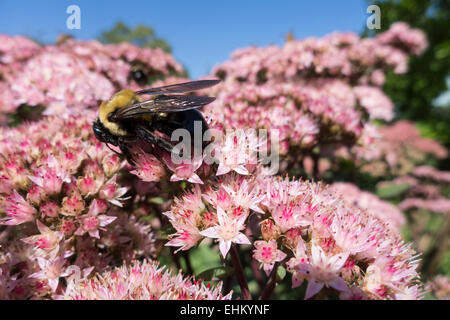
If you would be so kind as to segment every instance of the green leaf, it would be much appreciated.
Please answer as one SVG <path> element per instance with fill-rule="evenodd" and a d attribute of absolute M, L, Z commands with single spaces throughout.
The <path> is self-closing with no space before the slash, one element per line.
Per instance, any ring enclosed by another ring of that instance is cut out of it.
<path fill-rule="evenodd" d="M 395 184 L 389 185 L 382 187 L 377 187 L 376 194 L 381 198 L 393 198 L 402 194 L 406 191 L 411 187 L 409 184 L 403 183 L 405 184 Z"/>
<path fill-rule="evenodd" d="M 160 205 L 164 203 L 166 201 L 163 198 L 159 197 L 154 197 L 150 199 L 149 198 L 149 202 Z"/>
<path fill-rule="evenodd" d="M 155 48 L 159 47 L 166 52 L 171 52 L 171 46 L 163 39 L 157 36 L 153 28 L 145 25 L 140 24 L 133 28 L 128 27 L 125 23 L 119 21 L 110 29 L 101 33 L 99 40 L 104 43 L 115 43 L 128 42 L 143 48 Z"/>
<path fill-rule="evenodd" d="M 195 274 L 199 274 L 205 270 L 217 267 L 222 266 L 220 257 L 217 251 L 213 249 L 210 245 L 202 242 L 199 246 L 191 248 L 189 251 L 190 260 Z M 206 241 L 208 240 L 203 240 Z"/>
<path fill-rule="evenodd" d="M 214 279 L 212 278 L 223 279 L 233 274 L 234 270 L 232 267 L 226 266 L 219 266 L 221 267 L 217 267 L 206 270 L 200 273 L 197 277 L 207 281 Z"/>
<path fill-rule="evenodd" d="M 286 269 L 284 267 L 280 266 L 279 266 L 276 271 L 276 278 L 277 282 L 279 282 L 283 280 L 286 275 Z"/>

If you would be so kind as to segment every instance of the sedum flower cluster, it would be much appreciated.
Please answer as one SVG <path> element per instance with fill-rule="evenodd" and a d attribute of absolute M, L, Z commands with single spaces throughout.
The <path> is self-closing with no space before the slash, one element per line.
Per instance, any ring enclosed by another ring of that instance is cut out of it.
<path fill-rule="evenodd" d="M 450 300 L 450 280 L 448 276 L 440 275 L 439 275 L 427 283 L 427 285 L 432 294 L 437 298 L 441 300 Z"/>
<path fill-rule="evenodd" d="M 400 176 L 390 181 L 383 181 L 377 184 L 379 188 L 403 188 L 403 199 L 398 205 L 400 209 L 407 211 L 421 209 L 438 213 L 450 213 L 450 201 L 448 198 L 448 189 L 450 185 L 450 172 L 446 171 L 440 171 L 430 166 L 427 165 L 415 167 L 409 175 Z"/>
<path fill-rule="evenodd" d="M 237 50 L 232 55 L 230 60 L 216 66 L 211 74 L 224 80 L 222 84 L 207 91 L 218 98 L 205 113 L 226 128 L 252 128 L 275 129 L 279 131 L 280 151 L 290 163 L 302 161 L 313 153 L 314 148 L 332 146 L 351 146 L 373 139 L 375 129 L 370 121 L 374 119 L 389 121 L 393 120 L 393 102 L 382 92 L 386 71 L 392 70 L 396 73 L 405 73 L 407 69 L 408 56 L 419 54 L 426 48 L 427 44 L 424 34 L 403 24 L 395 24 L 387 31 L 373 38 L 362 38 L 352 33 L 334 33 L 321 38 L 311 38 L 287 41 L 283 46 L 251 47 Z"/>
<path fill-rule="evenodd" d="M 221 255 L 225 258 L 233 244 L 253 245 L 253 257 L 269 276 L 275 265 L 285 266 L 292 274 L 292 287 L 298 287 L 307 279 L 306 299 L 322 294 L 336 294 L 342 299 L 416 299 L 421 297 L 422 290 L 418 282 L 417 256 L 409 244 L 405 244 L 397 232 L 391 229 L 388 223 L 377 217 L 380 213 L 372 211 L 375 207 L 363 209 L 361 205 L 354 205 L 320 184 L 265 176 L 246 177 L 232 173 L 210 185 L 202 187 L 197 186 L 176 200 L 169 211 L 165 212 L 176 231 L 166 245 L 176 247 L 180 250 L 188 250 L 206 238 L 211 238 L 218 242 Z"/>
<path fill-rule="evenodd" d="M 0 188 L 1 236 L 1 272 L 3 277 L 10 277 L 8 282 L 1 282 L 4 298 L 27 298 L 39 296 L 50 296 L 64 289 L 70 277 L 86 275 L 93 270 L 100 272 L 115 261 L 128 261 L 140 257 L 153 257 L 155 253 L 155 238 L 150 226 L 139 221 L 139 204 L 124 207 L 132 188 L 121 184 L 121 170 L 125 164 L 122 159 L 96 140 L 91 129 L 93 114 L 89 113 L 86 117 L 71 117 L 66 119 L 59 117 L 49 117 L 38 122 L 26 124 L 13 129 L 1 128 Z"/>
<path fill-rule="evenodd" d="M 134 261 L 128 266 L 124 266 L 116 268 L 110 271 L 98 274 L 91 278 L 86 280 L 71 283 L 70 287 L 65 291 L 64 299 L 85 300 L 227 300 L 231 299 L 231 292 L 223 296 L 221 284 L 217 286 L 212 287 L 194 279 L 184 277 L 180 274 L 174 275 L 163 267 L 159 267 L 157 263 L 143 260 L 143 262 Z"/>
<path fill-rule="evenodd" d="M 180 74 L 184 71 L 182 66 L 169 54 L 158 48 L 154 49 L 143 49 L 127 43 L 115 44 L 102 44 L 97 41 L 80 41 L 72 39 L 67 39 L 56 45 L 40 46 L 28 39 L 20 36 L 14 37 L 0 34 L 0 113 L 4 119 L 8 114 L 14 114 L 20 106 L 45 107 L 45 114 L 61 115 L 70 108 L 72 112 L 80 111 L 89 107 L 96 108 L 99 101 L 109 99 L 115 92 L 125 88 L 139 89 L 150 81 L 168 76 Z"/>
<path fill-rule="evenodd" d="M 406 220 L 403 214 L 398 207 L 386 201 L 384 201 L 375 195 L 369 192 L 361 190 L 353 184 L 349 183 L 338 182 L 332 184 L 329 189 L 338 194 L 348 203 L 356 206 L 363 210 L 367 210 L 377 216 L 380 220 L 384 221 L 389 228 L 398 231 L 406 224 Z"/>
<path fill-rule="evenodd" d="M 440 159 L 445 159 L 448 155 L 448 150 L 438 142 L 432 139 L 422 137 L 414 124 L 406 120 L 401 120 L 392 125 L 380 127 L 378 133 L 372 132 L 372 139 L 368 139 L 360 146 L 354 146 L 349 157 L 353 157 L 357 166 L 359 166 L 363 172 L 366 172 L 376 177 L 380 177 L 388 175 L 398 176 L 405 175 L 413 171 L 416 166 L 424 163 L 431 158 Z"/>

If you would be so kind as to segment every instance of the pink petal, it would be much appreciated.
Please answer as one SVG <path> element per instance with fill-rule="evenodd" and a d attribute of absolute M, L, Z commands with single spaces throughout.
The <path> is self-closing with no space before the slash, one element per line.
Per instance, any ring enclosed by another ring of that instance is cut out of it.
<path fill-rule="evenodd" d="M 308 274 L 312 271 L 310 271 L 311 267 L 309 263 L 299 263 L 295 268 L 297 271 L 304 275 Z"/>
<path fill-rule="evenodd" d="M 92 267 L 84 268 L 83 271 L 83 276 L 86 277 L 93 271 L 95 267 L 93 265 Z"/>
<path fill-rule="evenodd" d="M 166 246 L 170 246 L 179 247 L 184 245 L 184 243 L 178 238 L 173 238 L 173 239 L 169 241 L 164 245 Z"/>
<path fill-rule="evenodd" d="M 230 172 L 230 168 L 227 167 L 221 163 L 220 163 L 217 170 L 216 175 L 219 176 L 217 175 L 222 175 L 227 173 Z"/>
<path fill-rule="evenodd" d="M 265 264 L 264 263 L 263 268 L 267 276 L 269 276 L 274 266 L 274 264 Z"/>
<path fill-rule="evenodd" d="M 276 261 L 280 261 L 284 260 L 287 255 L 287 254 L 283 252 L 280 250 L 278 250 L 277 255 L 278 255 Z"/>
<path fill-rule="evenodd" d="M 336 277 L 335 279 L 328 283 L 328 285 L 339 291 L 350 292 L 346 282 L 340 277 Z"/>
<path fill-rule="evenodd" d="M 296 250 L 297 254 L 300 253 L 301 253 L 301 254 L 306 256 L 306 247 L 304 242 L 302 238 L 303 237 L 299 237 L 298 239 L 298 243 L 296 247 Z"/>
<path fill-rule="evenodd" d="M 292 276 L 292 288 L 294 288 L 298 287 L 303 283 L 304 279 L 304 277 L 298 272 L 294 272 Z"/>
<path fill-rule="evenodd" d="M 194 183 L 203 184 L 203 183 L 199 176 L 195 173 L 194 172 L 188 180 L 189 182 Z"/>
<path fill-rule="evenodd" d="M 240 233 L 235 237 L 234 242 L 240 244 L 251 244 L 251 243 L 247 237 L 242 233 Z"/>
<path fill-rule="evenodd" d="M 329 262 L 331 266 L 331 269 L 335 272 L 339 271 L 342 268 L 346 261 L 349 255 L 348 251 L 347 253 L 343 253 L 336 255 L 329 259 Z"/>
<path fill-rule="evenodd" d="M 43 271 L 39 271 L 37 272 L 36 272 L 28 276 L 29 278 L 42 279 L 43 279 L 44 275 L 44 272 Z"/>
<path fill-rule="evenodd" d="M 175 174 L 173 174 L 170 179 L 171 182 L 174 182 L 183 180 L 184 179 L 179 177 Z"/>
<path fill-rule="evenodd" d="M 100 231 L 96 230 L 95 231 L 91 231 L 90 230 L 89 235 L 94 238 L 100 239 L 99 232 Z"/>
<path fill-rule="evenodd" d="M 123 206 L 121 202 L 117 200 L 113 199 L 112 200 L 108 200 L 110 203 L 115 205 L 119 207 L 122 207 Z"/>
<path fill-rule="evenodd" d="M 94 199 L 92 202 L 92 203 L 89 209 L 89 214 L 94 215 L 98 215 L 99 211 L 99 207 L 97 201 L 97 199 Z"/>
<path fill-rule="evenodd" d="M 312 278 L 308 281 L 308 285 L 305 296 L 305 300 L 310 298 L 316 294 L 323 288 L 324 284 L 317 281 L 313 278 Z"/>
<path fill-rule="evenodd" d="M 217 226 L 215 227 L 211 227 L 200 232 L 199 231 L 200 235 L 207 237 L 214 238 L 219 238 L 218 231 L 217 232 L 218 227 Z"/>
<path fill-rule="evenodd" d="M 105 226 L 111 223 L 117 219 L 118 218 L 114 216 L 110 216 L 102 215 L 98 217 L 101 226 Z"/>
<path fill-rule="evenodd" d="M 311 248 L 311 254 L 312 264 L 319 264 L 323 261 L 325 260 L 325 254 L 322 248 L 317 243 L 313 242 Z"/>
<path fill-rule="evenodd" d="M 28 176 L 28 177 L 32 182 L 41 187 L 43 187 L 43 179 L 35 176 Z"/>
<path fill-rule="evenodd" d="M 252 205 L 251 207 L 250 205 L 250 209 L 251 209 L 256 212 L 263 214 L 264 214 L 264 211 L 261 209 L 256 205 Z"/>
<path fill-rule="evenodd" d="M 225 258 L 231 246 L 231 241 L 227 240 L 228 241 L 220 241 L 219 246 L 220 251 L 223 257 Z"/>
<path fill-rule="evenodd" d="M 244 175 L 248 175 L 249 173 L 247 169 L 242 165 L 234 168 L 232 169 L 239 174 Z"/>
<path fill-rule="evenodd" d="M 75 231 L 75 233 L 73 234 L 80 236 L 84 235 L 85 232 L 83 230 L 81 226 Z"/>
<path fill-rule="evenodd" d="M 218 221 L 220 225 L 225 225 L 228 217 L 227 216 L 224 210 L 219 206 L 217 206 L 217 213 Z"/>
<path fill-rule="evenodd" d="M 37 227 L 40 233 L 42 234 L 47 233 L 51 231 L 51 229 L 49 228 L 41 222 L 38 220 L 36 220 Z"/>
<path fill-rule="evenodd" d="M 38 264 L 40 268 L 40 269 L 44 270 L 46 268 L 47 264 L 47 260 L 45 260 L 45 259 L 41 257 L 37 257 L 36 259 L 37 259 Z"/>
<path fill-rule="evenodd" d="M 59 278 L 55 278 L 57 279 L 48 279 L 48 283 L 53 292 L 55 292 L 58 286 L 59 280 Z"/>

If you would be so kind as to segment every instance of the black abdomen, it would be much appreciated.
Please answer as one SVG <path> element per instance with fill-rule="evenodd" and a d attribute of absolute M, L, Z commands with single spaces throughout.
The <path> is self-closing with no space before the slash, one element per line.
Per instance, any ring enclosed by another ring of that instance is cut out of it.
<path fill-rule="evenodd" d="M 169 113 L 167 117 L 161 118 L 156 118 L 153 120 L 152 127 L 164 133 L 170 138 L 173 132 L 177 129 L 185 129 L 190 132 L 192 144 L 194 142 L 194 138 L 201 139 L 203 138 L 203 135 L 208 128 L 207 124 L 201 113 L 195 109 L 179 112 Z M 201 137 L 196 137 L 194 135 L 196 123 L 201 125 Z"/>

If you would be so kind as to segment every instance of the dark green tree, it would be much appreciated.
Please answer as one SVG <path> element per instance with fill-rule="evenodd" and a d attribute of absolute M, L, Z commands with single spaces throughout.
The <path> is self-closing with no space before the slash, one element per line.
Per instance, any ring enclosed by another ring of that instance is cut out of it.
<path fill-rule="evenodd" d="M 379 5 L 381 12 L 381 30 L 363 31 L 363 35 L 369 35 L 387 30 L 392 23 L 399 21 L 407 22 L 411 27 L 420 29 L 425 32 L 429 43 L 428 49 L 419 57 L 412 57 L 410 60 L 408 73 L 401 75 L 388 74 L 384 90 L 393 100 L 397 109 L 397 117 L 417 121 L 429 131 L 431 135 L 445 143 L 450 143 L 450 129 L 448 123 L 444 125 L 443 121 L 450 121 L 448 108 L 434 107 L 433 102 L 438 96 L 449 89 L 446 82 L 449 77 L 450 65 L 450 0 L 374 0 L 367 3 Z M 432 127 L 440 128 L 438 132 L 433 132 Z"/>
<path fill-rule="evenodd" d="M 143 48 L 156 48 L 158 47 L 162 49 L 166 52 L 171 52 L 171 47 L 164 39 L 157 37 L 153 28 L 146 26 L 142 24 L 138 24 L 135 28 L 131 28 L 121 21 L 120 21 L 115 24 L 113 28 L 107 31 L 102 32 L 99 38 L 100 41 L 104 43 L 113 43 L 128 42 Z"/>

